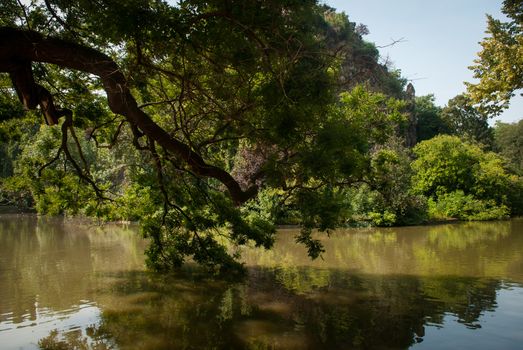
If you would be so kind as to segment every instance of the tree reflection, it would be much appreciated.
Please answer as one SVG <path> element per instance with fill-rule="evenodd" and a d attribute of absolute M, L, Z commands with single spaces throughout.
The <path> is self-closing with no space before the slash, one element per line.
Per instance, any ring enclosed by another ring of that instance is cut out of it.
<path fill-rule="evenodd" d="M 109 270 L 124 270 L 143 266 L 143 252 L 137 243 L 140 239 L 134 231 L 117 227 L 95 227 L 61 219 L 50 219 L 28 215 L 17 216 L 0 216 L 0 322 L 8 321 L 14 324 L 36 321 L 39 314 L 60 310 L 62 315 L 76 311 L 83 300 L 90 300 L 95 290 L 104 286 L 107 281 L 103 281 L 97 277 L 97 273 Z"/>
<path fill-rule="evenodd" d="M 480 316 L 486 311 L 496 308 L 496 290 L 502 287 L 497 280 L 468 278 L 358 275 L 348 274 L 344 270 L 328 269 L 313 272 L 311 268 L 303 268 L 295 274 L 283 270 L 256 268 L 250 270 L 246 280 L 234 282 L 209 280 L 193 272 L 169 277 L 138 273 L 120 275 L 108 299 L 97 332 L 105 334 L 106 339 L 112 339 L 117 348 L 166 349 L 347 349 L 389 349 L 406 348 L 424 339 L 426 325 L 442 325 L 445 314 L 454 314 L 465 327 L 473 328 L 478 326 Z"/>
<path fill-rule="evenodd" d="M 115 349 L 115 345 L 111 341 L 106 339 L 105 336 L 100 329 L 94 326 L 87 327 L 85 337 L 81 330 L 77 330 L 61 334 L 56 330 L 51 331 L 49 335 L 38 342 L 39 347 L 43 350 L 106 350 Z"/>
<path fill-rule="evenodd" d="M 452 325 L 454 331 L 472 332 L 482 324 L 485 313 L 496 309 L 496 293 L 505 286 L 503 280 L 523 281 L 522 220 L 499 223 L 464 224 L 379 230 L 335 232 L 325 243 L 327 250 L 322 260 L 311 262 L 304 251 L 296 251 L 292 230 L 282 232 L 275 248 L 270 251 L 244 251 L 244 257 L 250 273 L 242 280 L 212 280 L 190 268 L 175 275 L 163 276 L 143 272 L 142 242 L 131 229 L 98 229 L 30 217 L 15 220 L 0 219 L 0 323 L 4 340 L 21 326 L 28 326 L 26 335 L 40 328 L 40 347 L 47 349 L 275 349 L 402 349 L 424 340 L 427 327 L 448 327 L 449 315 L 460 323 Z M 44 321 L 79 317 L 73 322 L 45 326 Z"/>

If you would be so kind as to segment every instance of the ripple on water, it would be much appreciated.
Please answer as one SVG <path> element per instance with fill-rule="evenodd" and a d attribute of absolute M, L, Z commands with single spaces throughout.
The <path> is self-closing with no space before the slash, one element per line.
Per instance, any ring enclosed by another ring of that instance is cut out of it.
<path fill-rule="evenodd" d="M 15 317 L 14 313 L 10 312 L 0 315 L 0 343 L 2 349 L 38 349 L 38 341 L 48 336 L 52 331 L 56 330 L 62 334 L 74 331 L 85 334 L 87 327 L 99 324 L 101 311 L 99 307 L 95 302 L 83 300 L 81 303 L 62 310 L 55 310 L 44 307 L 39 307 L 35 308 L 35 315 L 27 314 Z"/>

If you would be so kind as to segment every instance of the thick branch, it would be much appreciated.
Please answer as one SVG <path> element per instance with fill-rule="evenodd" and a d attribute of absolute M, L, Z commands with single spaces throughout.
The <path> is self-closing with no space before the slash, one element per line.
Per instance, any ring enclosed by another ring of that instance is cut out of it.
<path fill-rule="evenodd" d="M 54 38 L 46 38 L 33 31 L 24 30 L 2 27 L 0 31 L 0 71 L 12 73 L 19 62 L 42 62 L 55 64 L 63 68 L 73 69 L 93 74 L 101 78 L 107 96 L 110 109 L 115 113 L 122 115 L 152 140 L 162 147 L 185 161 L 195 174 L 201 176 L 215 178 L 226 186 L 233 200 L 238 204 L 242 203 L 251 198 L 258 192 L 255 186 L 243 192 L 237 181 L 227 172 L 220 168 L 206 163 L 200 155 L 192 150 L 189 146 L 172 137 L 139 108 L 129 89 L 127 81 L 117 65 L 110 57 L 96 50 L 77 44 Z"/>
<path fill-rule="evenodd" d="M 53 102 L 53 99 L 49 91 L 43 87 L 35 83 L 32 72 L 31 63 L 28 61 L 21 60 L 19 61 L 13 61 L 10 69 L 9 74 L 18 96 L 25 108 L 30 109 L 35 109 L 39 104 L 45 117 L 46 123 L 50 125 L 54 125 L 58 123 L 59 118 L 64 115 L 64 111 L 56 108 Z"/>

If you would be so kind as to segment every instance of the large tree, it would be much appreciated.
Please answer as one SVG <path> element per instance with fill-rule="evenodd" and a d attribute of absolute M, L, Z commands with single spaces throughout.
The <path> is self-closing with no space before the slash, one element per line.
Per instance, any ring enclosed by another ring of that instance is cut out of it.
<path fill-rule="evenodd" d="M 441 111 L 441 118 L 447 126 L 448 133 L 456 135 L 476 141 L 485 145 L 491 147 L 493 143 L 493 132 L 488 123 L 489 116 L 480 109 L 474 107 L 472 102 L 468 96 L 464 95 L 457 95 L 457 96 L 449 100 L 447 104 Z"/>
<path fill-rule="evenodd" d="M 449 126 L 442 118 L 442 108 L 436 105 L 434 95 L 430 94 L 431 95 L 420 96 L 415 98 L 415 108 L 414 112 L 417 119 L 417 141 L 419 142 L 430 139 L 437 135 L 442 134 L 450 133 Z"/>
<path fill-rule="evenodd" d="M 516 123 L 507 123 L 497 122 L 494 129 L 494 135 L 496 151 L 509 160 L 509 163 L 514 172 L 520 175 L 523 175 L 523 119 Z"/>
<path fill-rule="evenodd" d="M 311 228 L 318 225 L 323 231 L 334 227 L 340 221 L 336 214 L 337 188 L 354 180 L 368 145 L 353 133 L 354 122 L 335 111 L 336 82 L 344 57 L 327 45 L 329 36 L 339 32 L 324 17 L 326 9 L 312 0 L 302 1 L 180 1 L 173 5 L 160 1 L 137 0 L 61 1 L 44 0 L 25 5 L 15 1 L 6 1 L 0 19 L 0 71 L 8 73 L 13 87 L 26 109 L 40 108 L 47 124 L 57 126 L 41 134 L 25 151 L 21 163 L 33 168 L 31 176 L 36 180 L 45 179 L 54 190 L 40 186 L 33 188 L 33 193 L 58 196 L 67 195 L 70 203 L 90 194 L 95 200 L 93 212 L 103 214 L 103 207 L 117 202 L 124 172 L 104 177 L 93 144 L 112 150 L 133 145 L 138 153 L 125 162 L 120 159 L 105 160 L 105 165 L 121 162 L 124 169 L 134 168 L 131 178 L 138 183 L 132 199 L 146 209 L 141 219 L 144 230 L 153 242 L 149 250 L 150 263 L 158 268 L 181 264 L 188 255 L 198 262 L 224 266 L 233 261 L 219 238 L 224 236 L 236 244 L 255 243 L 269 248 L 275 231 L 272 220 L 263 215 L 256 196 L 270 188 L 279 195 L 278 205 L 290 206 L 301 218 L 303 229 L 297 241 L 305 244 L 313 257 L 321 253 L 321 244 L 311 236 Z M 77 190 L 65 173 L 73 169 L 88 189 Z M 345 25 L 343 35 L 350 33 L 352 40 L 364 44 L 354 26 Z"/>
<path fill-rule="evenodd" d="M 518 90 L 523 88 L 523 3 L 519 0 L 503 0 L 502 12 L 508 17 L 509 21 L 505 22 L 495 19 L 487 14 L 487 35 L 481 43 L 482 49 L 479 53 L 474 65 L 470 67 L 474 73 L 474 77 L 480 81 L 474 84 L 468 83 L 468 90 L 474 102 L 479 103 L 483 109 L 491 113 L 500 113 L 503 109 L 508 107 L 511 98 L 516 94 Z"/>

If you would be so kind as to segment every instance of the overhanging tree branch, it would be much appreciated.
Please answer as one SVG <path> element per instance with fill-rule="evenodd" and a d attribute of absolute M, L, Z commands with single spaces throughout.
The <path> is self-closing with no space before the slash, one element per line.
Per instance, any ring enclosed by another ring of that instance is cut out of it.
<path fill-rule="evenodd" d="M 227 189 L 231 197 L 236 204 L 241 204 L 254 196 L 258 192 L 255 186 L 243 191 L 237 181 L 225 170 L 205 162 L 201 156 L 184 143 L 174 138 L 151 119 L 145 112 L 140 109 L 130 91 L 126 79 L 115 62 L 108 56 L 94 49 L 60 39 L 43 36 L 37 32 L 6 27 L 0 27 L 0 71 L 10 73 L 14 84 L 27 108 L 36 108 L 34 101 L 38 101 L 44 112 L 48 112 L 52 118 L 47 121 L 51 124 L 56 124 L 61 114 L 59 110 L 46 110 L 45 97 L 34 91 L 34 87 L 26 87 L 31 83 L 35 84 L 29 71 L 19 75 L 20 63 L 26 64 L 23 69 L 27 70 L 27 64 L 34 62 L 39 62 L 55 64 L 63 68 L 73 69 L 96 75 L 101 79 L 107 96 L 109 106 L 112 111 L 125 117 L 130 123 L 138 128 L 149 138 L 166 150 L 183 160 L 197 176 L 214 178 L 222 183 Z"/>

